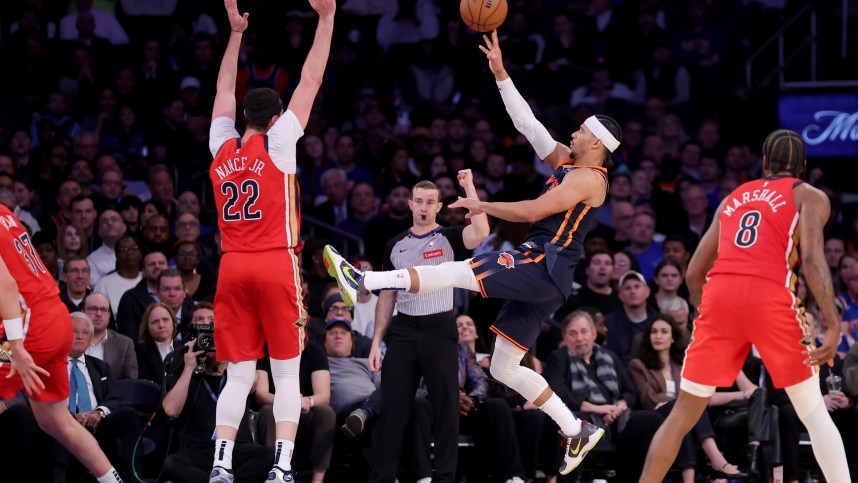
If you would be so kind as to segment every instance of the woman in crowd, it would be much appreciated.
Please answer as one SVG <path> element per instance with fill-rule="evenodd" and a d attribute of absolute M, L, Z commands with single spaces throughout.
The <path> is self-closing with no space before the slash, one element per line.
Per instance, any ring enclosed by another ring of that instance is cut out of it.
<path fill-rule="evenodd" d="M 61 227 L 58 232 L 56 242 L 58 259 L 58 269 L 59 273 L 63 273 L 64 260 L 70 256 L 75 255 L 84 258 L 89 254 L 89 249 L 86 237 L 83 236 L 82 232 L 77 226 L 72 223 L 67 223 Z"/>
<path fill-rule="evenodd" d="M 684 298 L 679 292 L 683 282 L 683 276 L 682 269 L 679 263 L 672 259 L 664 259 L 658 263 L 655 272 L 654 282 L 656 290 L 653 291 L 651 303 L 655 307 L 660 307 L 663 302 L 674 298 L 678 296 Z"/>
<path fill-rule="evenodd" d="M 640 402 L 643 409 L 654 410 L 666 417 L 670 412 L 678 395 L 681 369 L 684 357 L 685 347 L 681 344 L 682 332 L 677 322 L 670 315 L 658 314 L 644 331 L 638 356 L 630 362 L 630 372 L 641 397 Z M 691 483 L 695 482 L 695 472 L 697 445 L 701 446 L 714 470 L 713 476 L 724 478 L 744 477 L 735 466 L 729 464 L 720 451 L 714 438 L 714 431 L 708 415 L 705 411 L 691 432 L 683 440 L 678 457 L 684 483 Z"/>
<path fill-rule="evenodd" d="M 164 381 L 164 370 L 163 361 L 173 351 L 182 345 L 175 340 L 177 333 L 178 321 L 174 312 L 167 306 L 161 303 L 151 303 L 143 315 L 140 327 L 139 338 L 140 342 L 135 347 L 138 363 L 138 379 L 149 380 L 162 386 Z"/>

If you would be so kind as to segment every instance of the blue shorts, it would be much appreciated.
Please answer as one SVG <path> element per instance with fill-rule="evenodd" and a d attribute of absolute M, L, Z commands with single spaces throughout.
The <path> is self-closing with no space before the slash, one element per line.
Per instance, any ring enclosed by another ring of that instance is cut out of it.
<path fill-rule="evenodd" d="M 469 262 L 484 298 L 500 298 L 506 300 L 491 330 L 526 352 L 535 342 L 541 331 L 542 323 L 565 302 L 566 298 L 549 274 L 544 253 L 512 250 L 501 252 L 490 252 L 475 257 Z"/>

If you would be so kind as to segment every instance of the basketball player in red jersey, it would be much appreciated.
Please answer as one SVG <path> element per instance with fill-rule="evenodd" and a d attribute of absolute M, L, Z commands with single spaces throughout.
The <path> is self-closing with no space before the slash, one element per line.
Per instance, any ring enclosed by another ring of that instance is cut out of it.
<path fill-rule="evenodd" d="M 69 352 L 73 339 L 71 318 L 67 309 L 60 299 L 57 285 L 36 252 L 24 226 L 6 207 L 0 204 L 0 312 L 3 322 L 0 332 L 0 396 L 9 401 L 23 386 L 28 396 L 35 419 L 43 430 L 64 445 L 101 483 L 122 481 L 90 432 L 71 415 L 68 408 L 69 388 Z M 20 480 L 30 479 L 33 475 L 21 474 Z M 15 474 L 16 468 L 6 468 Z"/>
<path fill-rule="evenodd" d="M 717 211 L 718 215 L 704 236 L 688 267 L 687 278 L 692 303 L 699 307 L 700 316 L 695 321 L 692 341 L 687 350 L 678 399 L 674 408 L 653 439 L 641 480 L 650 483 L 661 482 L 675 459 L 681 439 L 694 425 L 717 387 L 731 386 L 753 344 L 758 350 L 775 387 L 784 388 L 810 436 L 815 457 L 828 483 L 848 483 L 850 478 L 842 440 L 827 411 L 819 387 L 817 366 L 833 359 L 840 337 L 839 319 L 835 307 L 832 281 L 823 253 L 822 227 L 830 214 L 828 195 L 796 178 L 805 168 L 805 145 L 797 132 L 778 130 L 769 135 L 763 145 L 764 178 L 743 184 L 723 200 Z M 794 295 L 797 277 L 793 270 L 799 259 L 799 246 L 805 278 L 819 305 L 827 325 L 823 347 L 814 348 L 801 303 Z"/>
<path fill-rule="evenodd" d="M 218 360 L 228 361 L 228 378 L 217 403 L 215 457 L 210 481 L 215 482 L 232 482 L 232 450 L 238 427 L 246 408 L 246 399 L 255 379 L 256 360 L 263 357 L 263 343 L 267 341 L 275 387 L 276 457 L 268 482 L 292 481 L 291 458 L 301 408 L 298 379 L 304 317 L 300 277 L 295 250 L 299 245 L 299 195 L 296 171 L 296 142 L 302 136 L 320 85 L 329 54 L 336 5 L 335 0 L 310 0 L 311 7 L 319 14 L 319 23 L 298 84 L 285 111 L 279 93 L 269 88 L 251 89 L 243 100 L 246 131 L 241 136 L 235 129 L 235 83 L 241 38 L 248 25 L 248 14 L 240 15 L 235 0 L 225 0 L 231 31 L 219 73 L 210 134 L 210 147 L 214 160 L 210 169 L 219 216 L 223 255 L 214 306 L 216 320 L 215 333 Z"/>

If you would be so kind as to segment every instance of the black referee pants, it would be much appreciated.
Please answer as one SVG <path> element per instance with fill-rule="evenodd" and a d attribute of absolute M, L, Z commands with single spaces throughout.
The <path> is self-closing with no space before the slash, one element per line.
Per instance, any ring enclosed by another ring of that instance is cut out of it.
<path fill-rule="evenodd" d="M 435 473 L 432 481 L 451 482 L 455 479 L 458 449 L 459 409 L 458 398 L 458 333 L 452 312 L 424 316 L 397 315 L 391 322 L 386 343 L 388 348 L 382 365 L 381 400 L 381 409 L 376 429 L 378 435 L 374 443 L 369 482 L 394 483 L 400 459 L 405 427 L 410 417 L 417 388 L 422 376 L 425 380 L 432 412 L 435 437 Z"/>

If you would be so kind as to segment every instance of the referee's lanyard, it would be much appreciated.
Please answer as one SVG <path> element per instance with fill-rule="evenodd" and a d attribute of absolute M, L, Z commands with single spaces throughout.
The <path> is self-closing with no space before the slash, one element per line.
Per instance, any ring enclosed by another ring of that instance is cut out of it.
<path fill-rule="evenodd" d="M 213 401 L 217 404 L 218 399 L 218 395 L 215 394 L 209 384 L 207 379 L 204 374 L 203 379 L 204 385 Z M 219 395 L 222 390 L 225 384 L 225 379 L 226 381 L 225 375 L 222 375 L 219 386 Z M 211 439 L 214 441 L 216 440 L 216 430 L 215 428 Z"/>

